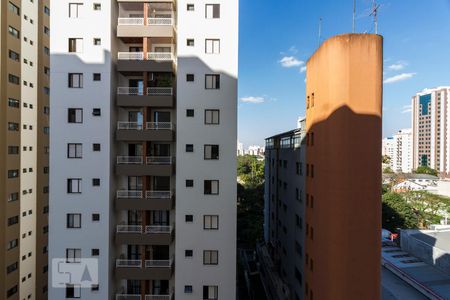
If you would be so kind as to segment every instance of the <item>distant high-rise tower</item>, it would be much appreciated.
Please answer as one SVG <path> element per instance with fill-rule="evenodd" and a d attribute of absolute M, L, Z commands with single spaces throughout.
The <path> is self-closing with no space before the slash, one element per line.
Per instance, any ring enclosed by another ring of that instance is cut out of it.
<path fill-rule="evenodd" d="M 427 166 L 437 170 L 440 175 L 446 177 L 450 176 L 450 118 L 448 117 L 450 113 L 450 87 L 440 87 L 432 89 L 426 89 L 412 97 L 412 119 L 413 141 L 413 159 L 412 168 L 416 169 L 420 166 Z"/>
<path fill-rule="evenodd" d="M 0 4 L 0 91 L 1 95 L 0 120 L 0 193 L 2 197 L 0 204 L 0 244 L 0 299 L 47 299 L 47 244 L 48 222 L 48 174 L 49 168 L 48 155 L 49 129 L 48 125 L 49 111 L 49 23 L 50 7 L 49 0 L 32 1 L 26 0 L 2 0 Z"/>
<path fill-rule="evenodd" d="M 394 143 L 393 144 L 393 151 L 391 159 L 391 167 L 394 172 L 411 173 L 412 169 L 412 129 L 402 129 L 395 134 L 393 138 Z"/>

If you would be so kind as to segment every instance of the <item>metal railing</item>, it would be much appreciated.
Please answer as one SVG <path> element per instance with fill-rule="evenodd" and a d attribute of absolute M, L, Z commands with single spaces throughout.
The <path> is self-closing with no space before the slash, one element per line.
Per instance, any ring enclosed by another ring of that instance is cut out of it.
<path fill-rule="evenodd" d="M 143 191 L 139 190 L 118 190 L 117 193 L 117 198 L 121 198 L 136 199 L 142 199 L 143 197 Z"/>
<path fill-rule="evenodd" d="M 145 226 L 145 233 L 149 233 L 154 234 L 162 233 L 164 234 L 171 233 L 173 228 L 172 226 L 164 225 L 151 225 L 149 226 Z"/>
<path fill-rule="evenodd" d="M 142 300 L 141 295 L 131 294 L 116 294 L 116 300 Z"/>
<path fill-rule="evenodd" d="M 170 26 L 174 24 L 173 18 L 148 18 L 147 20 L 147 24 L 150 25 L 168 26 Z"/>
<path fill-rule="evenodd" d="M 148 53 L 147 54 L 147 58 L 148 60 L 163 61 L 171 61 L 173 60 L 173 56 L 171 52 L 150 52 Z"/>
<path fill-rule="evenodd" d="M 173 88 L 171 87 L 148 87 L 147 90 L 147 94 L 150 95 L 173 95 Z"/>
<path fill-rule="evenodd" d="M 144 25 L 144 18 L 135 18 L 126 17 L 122 18 L 118 18 L 118 25 Z"/>
<path fill-rule="evenodd" d="M 143 124 L 136 122 L 127 122 L 119 121 L 118 124 L 118 129 L 121 130 L 142 130 L 143 128 Z"/>
<path fill-rule="evenodd" d="M 117 156 L 117 164 L 125 164 L 129 165 L 130 164 L 134 165 L 139 164 L 143 164 L 143 157 L 141 156 Z"/>
<path fill-rule="evenodd" d="M 117 94 L 120 95 L 143 95 L 144 91 L 144 90 L 138 87 L 118 87 L 117 90 Z"/>
<path fill-rule="evenodd" d="M 170 199 L 172 195 L 172 192 L 170 191 L 146 191 L 145 194 L 146 199 Z"/>
<path fill-rule="evenodd" d="M 172 295 L 145 295 L 145 300 L 168 300 L 172 299 Z"/>
<path fill-rule="evenodd" d="M 171 267 L 172 263 L 172 260 L 145 260 L 145 268 L 166 268 Z"/>
<path fill-rule="evenodd" d="M 172 130 L 173 124 L 170 122 L 147 122 L 146 125 L 146 129 L 149 130 Z"/>
<path fill-rule="evenodd" d="M 116 262 L 116 267 L 121 268 L 141 268 L 142 266 L 142 260 L 131 260 L 121 259 L 117 259 Z"/>
<path fill-rule="evenodd" d="M 172 157 L 170 156 L 149 156 L 151 157 L 146 157 L 146 164 L 151 165 L 168 165 L 172 164 Z"/>
<path fill-rule="evenodd" d="M 142 233 L 143 231 L 143 226 L 141 225 L 117 225 L 117 233 Z"/>
<path fill-rule="evenodd" d="M 118 52 L 118 59 L 121 60 L 144 60 L 144 52 Z"/>

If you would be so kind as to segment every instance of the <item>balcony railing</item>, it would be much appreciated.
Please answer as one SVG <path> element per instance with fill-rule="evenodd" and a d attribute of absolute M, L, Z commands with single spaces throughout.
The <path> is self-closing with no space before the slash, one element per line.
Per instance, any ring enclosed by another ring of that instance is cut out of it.
<path fill-rule="evenodd" d="M 121 60 L 144 60 L 144 52 L 118 52 L 118 59 Z"/>
<path fill-rule="evenodd" d="M 131 294 L 116 294 L 116 300 L 142 300 L 141 295 Z"/>
<path fill-rule="evenodd" d="M 143 226 L 141 225 L 117 225 L 117 233 L 142 233 L 143 231 Z"/>
<path fill-rule="evenodd" d="M 119 121 L 118 124 L 118 129 L 121 130 L 141 130 L 143 129 L 143 125 L 142 123 L 134 122 L 125 122 Z"/>
<path fill-rule="evenodd" d="M 149 156 L 151 157 L 146 157 L 146 164 L 149 165 L 168 165 L 172 163 L 172 157 L 170 156 Z"/>
<path fill-rule="evenodd" d="M 171 87 L 148 87 L 147 90 L 147 94 L 150 95 L 173 95 L 173 88 Z"/>
<path fill-rule="evenodd" d="M 166 268 L 171 267 L 172 263 L 172 260 L 145 260 L 145 268 Z"/>
<path fill-rule="evenodd" d="M 157 234 L 161 233 L 164 234 L 171 233 L 173 228 L 172 226 L 160 225 L 151 225 L 145 227 L 145 231 L 146 233 L 155 234 L 155 233 Z"/>
<path fill-rule="evenodd" d="M 143 197 L 143 191 L 139 190 L 118 190 L 117 193 L 117 198 L 136 199 L 142 199 Z"/>
<path fill-rule="evenodd" d="M 172 192 L 170 191 L 146 191 L 145 194 L 146 199 L 170 199 L 172 195 Z"/>
<path fill-rule="evenodd" d="M 142 96 L 144 92 L 145 91 L 141 88 L 137 87 L 118 87 L 117 90 L 117 94 L 120 95 L 137 95 Z"/>
<path fill-rule="evenodd" d="M 166 26 L 170 26 L 174 24 L 174 22 L 173 18 L 148 18 L 147 20 L 147 24 L 150 25 Z"/>
<path fill-rule="evenodd" d="M 148 53 L 147 54 L 147 58 L 148 60 L 163 61 L 171 61 L 173 60 L 173 56 L 171 52 L 150 52 Z"/>
<path fill-rule="evenodd" d="M 170 122 L 147 122 L 146 125 L 146 129 L 149 130 L 172 130 L 173 126 L 174 125 Z"/>
<path fill-rule="evenodd" d="M 142 266 L 142 260 L 131 260 L 121 259 L 117 259 L 116 262 L 116 267 L 121 268 L 141 268 Z"/>
<path fill-rule="evenodd" d="M 144 25 L 144 18 L 118 18 L 118 25 Z"/>
<path fill-rule="evenodd" d="M 131 165 L 129 164 L 135 165 L 139 165 L 143 164 L 143 157 L 141 156 L 118 156 L 117 159 L 117 164 L 124 164 Z"/>

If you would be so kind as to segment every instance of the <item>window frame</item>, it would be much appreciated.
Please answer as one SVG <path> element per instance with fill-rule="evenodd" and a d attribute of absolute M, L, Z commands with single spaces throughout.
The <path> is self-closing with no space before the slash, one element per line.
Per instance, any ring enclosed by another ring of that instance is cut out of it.
<path fill-rule="evenodd" d="M 203 218 L 203 229 L 206 230 L 219 230 L 219 215 L 204 215 Z"/>
<path fill-rule="evenodd" d="M 82 148 L 83 144 L 81 143 L 68 143 L 67 146 L 67 158 L 70 159 L 82 159 L 83 154 L 83 150 Z M 71 149 L 71 146 L 76 148 L 72 149 Z"/>
<path fill-rule="evenodd" d="M 205 74 L 205 89 L 208 90 L 220 90 L 220 78 L 221 78 L 220 74 Z"/>
<path fill-rule="evenodd" d="M 79 213 L 67 213 L 66 216 L 66 228 L 69 229 L 80 229 L 82 225 L 82 215 Z"/>

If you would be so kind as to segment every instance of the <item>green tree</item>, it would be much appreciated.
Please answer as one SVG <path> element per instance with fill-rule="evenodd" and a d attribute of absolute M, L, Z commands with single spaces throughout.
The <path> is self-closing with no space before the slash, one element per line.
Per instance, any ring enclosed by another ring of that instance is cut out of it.
<path fill-rule="evenodd" d="M 412 192 L 405 193 L 403 197 L 404 197 L 407 203 L 414 209 L 419 212 L 421 217 L 420 222 L 423 228 L 431 224 L 436 224 L 440 222 L 450 210 L 450 199 L 446 197 L 438 195 L 424 191 L 410 191 Z"/>
<path fill-rule="evenodd" d="M 383 173 L 387 174 L 391 174 L 395 172 L 389 167 L 387 167 L 383 169 Z"/>
<path fill-rule="evenodd" d="M 407 202 L 400 194 L 396 193 L 388 192 L 382 196 L 382 227 L 391 231 L 396 231 L 397 228 L 405 229 L 409 229 L 420 228 L 420 213 L 414 210 L 414 208 L 410 205 Z"/>
<path fill-rule="evenodd" d="M 383 155 L 382 158 L 382 163 L 387 164 L 389 164 L 391 160 L 391 158 L 387 155 Z"/>
<path fill-rule="evenodd" d="M 415 171 L 416 174 L 426 174 L 430 175 L 437 176 L 437 172 L 436 170 L 431 168 L 427 166 L 419 166 Z"/>

